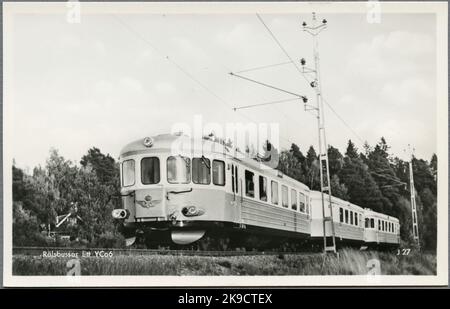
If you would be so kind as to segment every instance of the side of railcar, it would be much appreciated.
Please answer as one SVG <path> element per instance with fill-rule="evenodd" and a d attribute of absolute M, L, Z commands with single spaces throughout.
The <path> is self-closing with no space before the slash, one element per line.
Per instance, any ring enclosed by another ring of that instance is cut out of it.
<path fill-rule="evenodd" d="M 360 207 L 332 196 L 333 225 L 334 223 L 335 235 L 338 246 L 345 243 L 347 244 L 360 245 L 364 242 L 363 210 L 361 207 Z M 312 207 L 311 238 L 316 241 L 321 241 L 323 237 L 323 220 L 322 199 L 321 192 L 311 191 Z M 326 236 L 331 238 L 331 222 L 326 222 Z M 331 216 L 328 204 L 325 204 L 325 217 Z M 328 195 L 324 194 L 325 202 L 328 203 Z"/>
<path fill-rule="evenodd" d="M 277 171 L 263 167 L 252 160 L 236 160 L 231 165 L 231 170 L 235 172 L 232 178 L 237 176 L 237 181 L 233 189 L 235 194 L 238 198 L 237 204 L 240 209 L 240 215 L 237 217 L 241 226 L 247 229 L 255 229 L 259 232 L 271 236 L 282 236 L 298 238 L 308 238 L 310 234 L 310 208 L 309 191 L 308 187 Z"/>
<path fill-rule="evenodd" d="M 365 209 L 365 243 L 369 246 L 373 247 L 386 246 L 388 247 L 397 246 L 400 244 L 400 225 L 398 219 L 384 214 L 375 212 L 369 209 Z"/>

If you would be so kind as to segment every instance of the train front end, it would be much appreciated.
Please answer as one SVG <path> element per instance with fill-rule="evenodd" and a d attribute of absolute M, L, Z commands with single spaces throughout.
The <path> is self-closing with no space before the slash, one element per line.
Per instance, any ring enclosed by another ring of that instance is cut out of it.
<path fill-rule="evenodd" d="M 191 151 L 183 152 L 173 145 L 182 141 L 188 143 L 189 139 L 185 136 L 178 136 L 166 134 L 152 138 L 147 138 L 136 141 L 125 146 L 120 155 L 120 167 L 122 208 L 113 210 L 112 216 L 122 222 L 122 231 L 127 241 L 127 245 L 131 245 L 137 240 L 144 242 L 149 247 L 180 245 L 189 245 L 202 238 L 210 225 L 216 222 L 224 221 L 224 215 L 220 206 L 225 204 L 225 190 L 221 183 L 225 184 L 225 161 L 209 158 L 209 154 L 199 155 L 195 158 Z"/>

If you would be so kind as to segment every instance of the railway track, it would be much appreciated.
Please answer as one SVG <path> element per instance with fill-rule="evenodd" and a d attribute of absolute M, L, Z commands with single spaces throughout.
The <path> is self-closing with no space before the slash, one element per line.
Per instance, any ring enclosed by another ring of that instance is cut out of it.
<path fill-rule="evenodd" d="M 157 249 L 132 249 L 88 248 L 78 248 L 56 247 L 13 247 L 13 255 L 22 255 L 43 256 L 45 253 L 47 256 L 59 253 L 62 254 L 76 254 L 79 256 L 87 256 L 85 254 L 89 252 L 91 256 L 97 256 L 97 254 L 108 254 L 112 256 L 128 256 L 151 255 L 161 255 L 184 256 L 238 256 L 285 255 L 319 255 L 322 253 L 300 252 L 286 252 L 264 251 L 214 251 L 192 250 Z"/>

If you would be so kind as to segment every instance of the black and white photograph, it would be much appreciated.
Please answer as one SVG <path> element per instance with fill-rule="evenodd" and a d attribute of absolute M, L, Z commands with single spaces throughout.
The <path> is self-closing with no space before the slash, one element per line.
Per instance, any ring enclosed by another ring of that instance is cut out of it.
<path fill-rule="evenodd" d="M 448 286 L 448 99 L 447 2 L 386 2 L 382 1 L 334 2 L 85 2 L 72 0 L 59 2 L 3 2 L 3 285 L 19 287 L 152 286 Z"/>

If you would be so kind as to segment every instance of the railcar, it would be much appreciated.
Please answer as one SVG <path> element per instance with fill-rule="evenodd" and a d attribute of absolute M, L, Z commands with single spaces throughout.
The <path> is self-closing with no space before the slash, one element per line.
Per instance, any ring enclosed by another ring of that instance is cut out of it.
<path fill-rule="evenodd" d="M 364 209 L 365 223 L 364 238 L 365 244 L 369 247 L 397 247 L 400 243 L 400 224 L 398 219 L 394 217 L 389 216 L 385 214 L 375 212 L 367 208 Z"/>
<path fill-rule="evenodd" d="M 345 201 L 336 197 L 332 197 L 332 202 L 333 222 L 336 242 L 338 246 L 347 245 L 362 246 L 364 242 L 364 209 L 347 201 Z M 312 209 L 311 238 L 314 240 L 323 240 L 323 217 L 321 192 L 311 191 Z M 331 221 L 326 221 L 326 236 L 331 238 Z M 325 204 L 325 216 L 329 217 L 330 215 L 328 204 Z M 328 203 L 328 196 L 325 194 L 325 203 Z"/>
<path fill-rule="evenodd" d="M 308 187 L 281 173 L 262 165 L 256 161 L 237 154 L 237 149 L 209 140 L 196 141 L 184 135 L 165 134 L 132 142 L 123 148 L 119 159 L 123 208 L 113 211 L 114 218 L 123 220 L 123 232 L 132 243 L 137 233 L 161 243 L 168 240 L 180 245 L 186 245 L 202 239 L 221 238 L 225 245 L 232 239 L 242 240 L 241 235 L 249 236 L 264 235 L 291 238 L 308 238 L 310 234 L 310 222 L 309 191 Z"/>
<path fill-rule="evenodd" d="M 194 139 L 182 134 L 165 134 L 138 140 L 127 145 L 121 150 L 119 159 L 122 202 L 122 208 L 113 210 L 112 216 L 122 222 L 122 231 L 127 240 L 127 245 L 131 245 L 137 238 L 151 246 L 186 246 L 195 245 L 199 248 L 225 249 L 242 247 L 252 249 L 309 249 L 311 244 L 323 237 L 321 193 L 312 191 L 305 185 L 241 153 L 237 149 L 209 138 Z M 348 243 L 358 245 L 368 242 L 394 244 L 398 238 L 398 220 L 365 210 L 357 205 L 333 197 L 333 215 L 336 238 L 340 244 Z M 383 230 L 373 232 L 370 223 L 372 217 L 397 225 L 393 233 Z"/>

